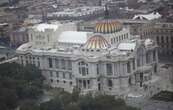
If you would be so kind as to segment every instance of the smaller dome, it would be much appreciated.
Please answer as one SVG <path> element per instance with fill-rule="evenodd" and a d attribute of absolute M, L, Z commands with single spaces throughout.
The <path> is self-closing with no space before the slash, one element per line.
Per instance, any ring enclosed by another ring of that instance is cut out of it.
<path fill-rule="evenodd" d="M 103 37 L 99 35 L 94 35 L 96 36 L 92 36 L 91 39 L 90 37 L 84 46 L 85 49 L 106 49 L 110 47 L 110 46 L 106 39 Z"/>
<path fill-rule="evenodd" d="M 96 23 L 95 30 L 96 33 L 106 33 L 104 34 L 109 33 L 114 33 L 121 30 L 122 28 L 122 24 L 120 22 L 116 21 L 111 21 L 107 20 L 105 21 L 104 21 Z"/>

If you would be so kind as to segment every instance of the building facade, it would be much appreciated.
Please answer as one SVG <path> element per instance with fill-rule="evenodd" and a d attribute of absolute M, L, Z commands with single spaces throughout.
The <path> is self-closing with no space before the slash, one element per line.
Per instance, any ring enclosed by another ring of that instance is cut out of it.
<path fill-rule="evenodd" d="M 81 6 L 83 7 L 67 8 L 63 9 L 63 10 L 58 12 L 48 13 L 47 17 L 49 18 L 47 19 L 51 19 L 66 20 L 85 20 L 94 19 L 100 16 L 104 15 L 104 7 L 100 6 Z"/>
<path fill-rule="evenodd" d="M 23 28 L 25 27 L 21 28 L 20 28 L 11 32 L 10 35 L 10 45 L 11 47 L 15 47 L 15 48 L 19 46 L 24 43 L 27 43 L 29 41 L 28 36 L 27 28 Z"/>
<path fill-rule="evenodd" d="M 124 28 L 122 24 L 116 21 L 110 21 L 106 20 L 101 22 L 96 23 L 94 32 L 84 32 L 76 31 L 77 29 L 74 25 L 64 24 L 53 25 L 51 24 L 40 24 L 31 28 L 31 31 L 29 31 L 29 42 L 22 45 L 17 49 L 18 57 L 19 58 L 18 62 L 23 65 L 30 64 L 34 64 L 42 70 L 42 73 L 45 77 L 48 84 L 53 87 L 63 88 L 65 91 L 72 92 L 75 87 L 79 88 L 82 94 L 92 93 L 94 94 L 99 93 L 112 95 L 124 98 L 130 95 L 135 97 L 142 96 L 151 96 L 156 93 L 160 90 L 157 83 L 158 81 L 157 71 L 158 63 L 157 47 L 156 43 L 149 39 L 145 40 L 141 40 L 130 35 L 128 29 Z M 65 27 L 69 27 L 68 29 Z"/>
<path fill-rule="evenodd" d="M 157 42 L 157 43 L 159 47 L 159 55 L 162 56 L 172 56 L 173 54 L 173 24 L 171 23 L 146 23 L 148 24 L 144 24 L 140 29 L 139 27 L 140 31 L 139 30 L 142 39 L 146 39 L 148 38 L 152 39 Z"/>

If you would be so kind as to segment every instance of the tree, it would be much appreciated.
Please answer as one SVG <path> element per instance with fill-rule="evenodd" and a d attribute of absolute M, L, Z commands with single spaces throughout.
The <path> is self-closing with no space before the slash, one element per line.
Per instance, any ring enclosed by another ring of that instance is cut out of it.
<path fill-rule="evenodd" d="M 23 101 L 23 102 L 20 106 L 20 110 L 40 110 L 39 105 L 37 105 L 35 101 L 31 100 L 27 100 Z"/>
<path fill-rule="evenodd" d="M 63 110 L 63 105 L 61 99 L 58 97 L 56 97 L 56 98 L 52 100 L 41 104 L 40 106 L 40 110 Z"/>
<path fill-rule="evenodd" d="M 74 86 L 73 91 L 71 95 L 73 96 L 71 96 L 73 101 L 76 102 L 80 99 L 79 98 L 80 91 L 76 86 L 75 88 Z"/>
<path fill-rule="evenodd" d="M 108 108 L 110 109 L 108 110 L 114 110 L 116 108 L 125 107 L 126 106 L 124 100 L 119 99 L 115 99 L 113 96 L 107 95 L 99 95 L 95 97 L 95 104 L 96 102 L 95 106 L 96 110 L 104 110 Z"/>
<path fill-rule="evenodd" d="M 14 108 L 17 107 L 17 99 L 18 101 L 17 96 L 15 93 L 15 90 L 6 88 L 1 88 L 0 91 L 0 110 L 9 110 Z"/>
<path fill-rule="evenodd" d="M 67 105 L 64 109 L 65 110 L 81 110 L 81 109 L 78 105 L 77 103 L 71 103 Z"/>
<path fill-rule="evenodd" d="M 18 102 L 22 100 L 29 99 L 37 99 L 42 93 L 43 82 L 43 78 L 39 69 L 32 65 L 23 66 L 15 63 L 6 63 L 0 65 L 0 89 L 0 110 L 9 110 L 16 108 L 19 103 Z"/>
<path fill-rule="evenodd" d="M 129 106 L 127 106 L 124 101 L 125 100 L 120 99 L 116 99 L 112 96 L 106 95 L 101 95 L 93 96 L 92 94 L 82 95 L 79 96 L 75 102 L 72 97 L 74 97 L 73 92 L 72 94 L 64 92 L 61 92 L 57 97 L 47 102 L 41 104 L 40 106 L 40 110 L 137 110 L 139 109 Z"/>
<path fill-rule="evenodd" d="M 90 95 L 92 94 L 89 94 L 85 96 L 81 96 L 79 99 L 78 104 L 79 102 L 79 108 L 80 106 L 81 110 L 95 110 L 96 108 L 96 104 L 95 99 Z"/>

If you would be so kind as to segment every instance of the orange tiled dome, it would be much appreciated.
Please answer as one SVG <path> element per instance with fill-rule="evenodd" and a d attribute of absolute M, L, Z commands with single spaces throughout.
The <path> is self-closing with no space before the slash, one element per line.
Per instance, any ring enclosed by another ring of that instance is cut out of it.
<path fill-rule="evenodd" d="M 104 21 L 96 23 L 95 30 L 96 33 L 106 33 L 104 34 L 109 33 L 113 33 L 121 30 L 122 28 L 122 24 L 120 22 L 116 21 L 111 21 L 107 20 L 105 21 Z"/>
<path fill-rule="evenodd" d="M 110 46 L 106 39 L 103 37 L 99 35 L 96 35 L 92 37 L 88 39 L 88 40 L 84 46 L 84 48 L 89 49 L 106 49 Z"/>

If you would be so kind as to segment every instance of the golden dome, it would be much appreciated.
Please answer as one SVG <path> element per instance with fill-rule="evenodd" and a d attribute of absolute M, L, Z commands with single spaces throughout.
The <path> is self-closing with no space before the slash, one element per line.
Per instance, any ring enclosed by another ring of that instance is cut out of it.
<path fill-rule="evenodd" d="M 96 35 L 92 37 L 88 39 L 88 40 L 84 46 L 84 48 L 89 49 L 106 49 L 110 46 L 106 39 L 103 37 L 99 35 Z"/>
<path fill-rule="evenodd" d="M 95 30 L 96 33 L 106 33 L 104 34 L 109 33 L 114 33 L 121 30 L 122 28 L 122 24 L 120 22 L 116 21 L 111 21 L 107 20 L 105 21 L 104 21 L 96 23 Z"/>

